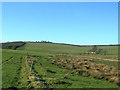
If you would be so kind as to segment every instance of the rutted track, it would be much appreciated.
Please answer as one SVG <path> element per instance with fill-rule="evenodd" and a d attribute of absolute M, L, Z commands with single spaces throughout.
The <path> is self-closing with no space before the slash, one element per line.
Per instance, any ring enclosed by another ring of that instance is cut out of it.
<path fill-rule="evenodd" d="M 37 72 L 34 68 L 34 63 L 36 62 L 35 57 L 30 56 L 32 55 L 27 55 L 25 59 L 26 60 L 25 63 L 24 69 L 25 68 L 23 77 L 26 76 L 27 76 L 27 82 L 29 82 L 29 84 L 25 87 L 30 88 L 54 88 L 52 86 L 47 84 L 45 81 L 46 80 L 43 80 L 39 75 L 38 76 L 36 72 Z"/>

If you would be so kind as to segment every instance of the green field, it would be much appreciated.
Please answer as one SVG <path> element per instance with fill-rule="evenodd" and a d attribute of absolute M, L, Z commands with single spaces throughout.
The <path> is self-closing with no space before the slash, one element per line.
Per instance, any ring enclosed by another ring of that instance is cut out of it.
<path fill-rule="evenodd" d="M 74 70 L 75 65 L 77 66 L 77 62 L 79 62 L 75 60 L 84 60 L 81 62 L 84 63 L 85 58 L 81 57 L 83 56 L 87 56 L 89 55 L 83 54 L 85 55 L 80 55 L 80 53 L 82 53 L 86 52 L 92 48 L 93 47 L 81 47 L 68 45 L 64 45 L 51 43 L 26 43 L 24 46 L 20 47 L 15 50 L 9 49 L 2 49 L 2 87 L 5 88 L 24 88 L 22 87 L 29 88 L 118 88 L 120 83 L 115 80 L 112 81 L 112 75 L 114 76 L 116 75 L 112 74 L 111 75 L 107 77 L 111 79 L 110 80 L 106 80 L 102 78 L 97 78 L 93 75 L 94 76 L 84 76 L 80 73 L 84 71 L 82 69 L 78 74 L 72 72 L 81 68 L 79 64 L 76 70 L 75 68 Z M 118 46 L 100 46 L 97 48 L 103 48 L 101 49 L 107 50 L 107 55 L 103 55 L 99 54 L 93 55 L 91 53 L 88 58 L 87 58 L 88 60 L 90 56 L 95 57 L 100 57 L 104 59 L 113 59 L 118 57 Z M 95 63 L 95 65 L 99 64 L 103 64 L 108 66 L 109 67 L 113 66 L 113 67 L 117 69 L 118 67 L 118 62 L 113 61 L 109 61 L 93 59 L 94 60 L 89 63 Z M 73 63 L 75 63 L 74 67 L 70 68 Z M 59 55 L 61 54 L 62 56 Z M 68 62 L 67 60 L 68 58 Z"/>

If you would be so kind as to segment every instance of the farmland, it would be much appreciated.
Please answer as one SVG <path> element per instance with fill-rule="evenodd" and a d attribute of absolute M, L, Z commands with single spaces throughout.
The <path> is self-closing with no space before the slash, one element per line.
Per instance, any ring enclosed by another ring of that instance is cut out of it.
<path fill-rule="evenodd" d="M 26 42 L 28 43 L 19 43 L 16 48 L 15 48 L 14 44 L 7 45 L 12 47 L 14 48 L 7 48 L 7 46 L 4 46 L 6 47 L 2 49 L 2 87 L 5 88 L 30 88 L 28 89 L 35 88 L 118 88 L 120 85 L 119 79 L 118 60 L 118 46 L 98 46 L 98 48 L 101 48 L 107 51 L 107 55 L 101 54 L 90 54 L 88 55 L 84 53 L 93 48 L 92 46 L 76 46 L 66 45 L 51 43 L 30 43 Z"/>

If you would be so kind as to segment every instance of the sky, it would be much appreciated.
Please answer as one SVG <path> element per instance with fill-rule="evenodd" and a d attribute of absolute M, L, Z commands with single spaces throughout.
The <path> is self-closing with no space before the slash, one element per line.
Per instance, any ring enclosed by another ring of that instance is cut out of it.
<path fill-rule="evenodd" d="M 2 42 L 13 41 L 40 41 L 42 40 L 49 41 L 57 43 L 63 43 L 79 45 L 100 45 L 117 44 L 118 42 L 118 3 L 116 2 L 5 2 L 3 3 L 2 4 Z"/>

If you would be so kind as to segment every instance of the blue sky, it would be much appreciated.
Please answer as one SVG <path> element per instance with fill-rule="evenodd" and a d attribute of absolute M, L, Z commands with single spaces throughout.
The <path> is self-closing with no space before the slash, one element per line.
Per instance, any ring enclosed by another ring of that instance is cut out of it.
<path fill-rule="evenodd" d="M 20 2 L 6 2 L 2 3 L 2 41 L 39 41 L 44 40 L 59 43 L 77 44 L 79 45 L 106 44 L 117 44 L 118 42 L 118 3 L 116 2 Z"/>

